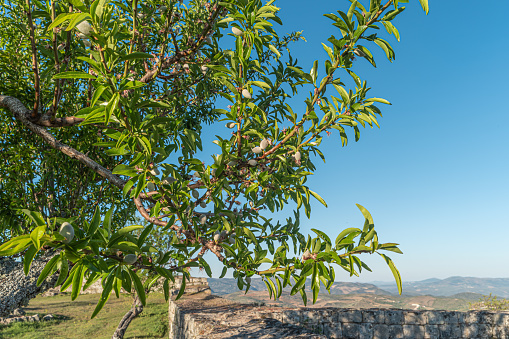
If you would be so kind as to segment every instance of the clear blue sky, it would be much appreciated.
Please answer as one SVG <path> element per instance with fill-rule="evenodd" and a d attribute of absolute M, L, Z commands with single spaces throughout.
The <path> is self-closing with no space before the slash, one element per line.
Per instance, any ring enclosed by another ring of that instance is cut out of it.
<path fill-rule="evenodd" d="M 509 11 L 509 1 L 482 2 L 469 0 L 429 1 L 430 15 L 425 15 L 417 0 L 411 0 L 405 12 L 393 21 L 401 36 L 401 42 L 388 38 L 396 53 L 396 61 L 391 64 L 377 46 L 369 47 L 374 53 L 378 68 L 373 68 L 366 60 L 358 60 L 354 69 L 372 88 L 370 95 L 388 99 L 394 105 L 382 107 L 384 117 L 379 120 L 382 129 L 361 129 L 361 140 L 342 149 L 337 133 L 322 142 L 327 163 L 317 160 L 317 174 L 308 181 L 309 187 L 322 195 L 328 204 L 328 209 L 315 202 L 310 220 L 302 218 L 303 232 L 316 227 L 335 237 L 345 227 L 361 227 L 364 219 L 354 204 L 360 203 L 371 211 L 381 242 L 400 242 L 404 255 L 391 254 L 405 281 L 454 276 L 508 277 L 509 239 L 509 161 L 508 156 L 509 134 L 509 112 L 505 100 L 509 95 L 508 77 L 509 33 L 506 16 Z M 336 34 L 330 20 L 322 14 L 348 9 L 349 1 L 301 1 L 279 0 L 275 4 L 280 7 L 284 26 L 277 28 L 282 32 L 302 30 L 307 42 L 301 41 L 293 46 L 293 54 L 305 70 L 310 69 L 314 60 L 319 59 L 322 69 L 326 55 L 321 45 L 332 34 Z M 380 257 L 364 257 L 374 272 L 364 274 L 359 278 L 351 278 L 337 270 L 336 280 L 355 281 L 393 280 L 390 271 Z M 304 91 L 293 102 L 294 111 L 305 106 L 301 103 L 308 92 Z M 212 140 L 218 125 L 208 130 Z M 220 272 L 219 265 L 211 265 Z"/>

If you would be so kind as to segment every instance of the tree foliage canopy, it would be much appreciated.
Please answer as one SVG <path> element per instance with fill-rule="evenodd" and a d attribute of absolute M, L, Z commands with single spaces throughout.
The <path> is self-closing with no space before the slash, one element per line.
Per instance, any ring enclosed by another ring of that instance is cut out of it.
<path fill-rule="evenodd" d="M 148 284 L 162 278 L 166 297 L 175 274 L 188 275 L 188 268 L 201 267 L 211 276 L 211 268 L 202 255 L 210 251 L 224 266 L 221 276 L 231 267 L 240 289 L 249 289 L 252 275 L 262 276 L 272 297 L 276 297 L 290 284 L 292 294 L 300 293 L 306 303 L 305 280 L 311 277 L 312 297 L 315 302 L 321 285 L 328 289 L 335 280 L 335 266 L 355 275 L 369 268 L 358 255 L 378 253 L 389 266 L 401 291 L 401 277 L 385 251 L 402 253 L 394 243 L 380 243 L 370 213 L 358 204 L 365 221 L 362 227 L 345 229 L 334 238 L 315 228 L 307 237 L 299 229 L 300 210 L 310 217 L 312 199 L 327 203 L 305 183 L 315 170 L 314 159 L 325 157 L 319 149 L 324 134 L 338 133 L 342 145 L 346 147 L 350 133 L 358 141 L 361 127 L 378 126 L 379 104 L 390 104 L 387 100 L 371 96 L 369 86 L 353 70 L 358 58 L 376 65 L 370 48 L 381 48 L 392 62 L 395 50 L 380 36 L 385 31 L 400 39 L 393 21 L 404 9 L 401 1 L 351 1 L 335 14 L 325 14 L 331 21 L 334 33 L 323 44 L 327 57 L 314 63 L 307 73 L 290 53 L 292 44 L 301 38 L 299 31 L 284 35 L 275 1 L 246 0 L 202 1 L 149 0 L 145 1 L 75 0 L 64 1 L 0 0 L 0 59 L 1 161 L 2 237 L 0 256 L 22 255 L 27 273 L 37 253 L 54 250 L 58 252 L 40 274 L 39 283 L 56 271 L 62 290 L 72 285 L 72 299 L 99 278 L 105 289 L 93 316 L 98 313 L 113 291 L 118 295 L 120 289 L 135 290 L 144 304 L 146 294 L 136 271 L 143 269 L 156 273 Z M 217 128 L 216 153 L 206 157 L 202 150 L 202 125 L 221 121 L 227 128 Z M 303 110 L 293 110 L 287 100 L 303 89 L 310 90 Z M 294 217 L 282 222 L 273 220 L 269 215 L 286 207 L 290 203 L 295 203 Z M 148 222 L 147 226 L 133 225 L 136 211 Z M 155 235 L 166 245 L 156 248 L 146 241 Z M 354 86 L 350 89 L 341 78 L 351 78 Z M 428 0 L 419 0 L 426 13 Z"/>

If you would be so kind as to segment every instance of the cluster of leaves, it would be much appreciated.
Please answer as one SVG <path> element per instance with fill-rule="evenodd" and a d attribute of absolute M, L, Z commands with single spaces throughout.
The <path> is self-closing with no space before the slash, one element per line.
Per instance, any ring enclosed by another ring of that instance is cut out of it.
<path fill-rule="evenodd" d="M 497 296 L 493 296 L 492 296 L 491 292 L 488 296 L 482 296 L 478 302 L 473 303 L 469 303 L 469 310 L 483 310 L 500 311 L 504 311 L 509 310 L 509 300 L 503 298 L 499 299 Z"/>
<path fill-rule="evenodd" d="M 278 297 L 285 286 L 292 285 L 292 294 L 300 293 L 306 303 L 305 282 L 310 277 L 314 303 L 321 285 L 330 288 L 335 278 L 334 264 L 354 276 L 369 268 L 358 255 L 378 253 L 389 266 L 401 292 L 401 278 L 391 259 L 380 251 L 401 252 L 395 243 L 380 243 L 370 213 L 358 204 L 365 219 L 364 227 L 345 229 L 334 241 L 322 231 L 313 228 L 314 237 L 300 233 L 299 210 L 310 216 L 312 197 L 326 205 L 324 200 L 306 185 L 306 179 L 315 170 L 313 155 L 324 157 L 320 149 L 323 134 L 337 129 L 343 145 L 348 143 L 348 130 L 352 128 L 356 141 L 360 136 L 360 127 L 378 125 L 377 118 L 381 113 L 376 103 L 389 104 L 388 100 L 367 96 L 370 88 L 352 69 L 356 55 L 375 65 L 372 53 L 358 41 L 365 40 L 381 47 L 392 62 L 395 54 L 389 43 L 370 31 L 383 27 L 399 39 L 399 33 L 391 21 L 405 9 L 398 4 L 405 1 L 371 1 L 368 8 L 353 0 L 347 12 L 326 15 L 339 30 L 323 45 L 328 57 L 324 63 L 324 77 L 319 78 L 319 62 L 315 61 L 310 72 L 306 74 L 289 52 L 289 45 L 300 38 L 300 32 L 281 39 L 273 25 L 281 23 L 274 0 L 264 4 L 259 0 L 224 1 L 218 2 L 155 0 L 144 3 L 97 0 L 93 2 L 73 0 L 71 8 L 59 2 L 43 4 L 34 0 L 41 59 L 41 78 L 56 87 L 52 102 L 41 101 L 41 112 L 34 112 L 32 119 L 37 125 L 49 115 L 48 127 L 71 110 L 81 129 L 98 131 L 101 141 L 86 140 L 89 148 L 115 159 L 116 165 L 112 172 L 101 170 L 101 175 L 118 188 L 122 201 L 133 201 L 138 211 L 150 224 L 146 227 L 117 224 L 112 228 L 113 207 L 105 213 L 98 209 L 87 219 L 46 219 L 36 211 L 25 211 L 33 223 L 31 233 L 15 237 L 0 246 L 0 256 L 24 252 L 25 269 L 40 249 L 56 249 L 61 253 L 48 263 L 40 282 L 51 273 L 59 271 L 62 288 L 73 286 L 73 299 L 79 294 L 83 280 L 86 287 L 95 280 L 102 279 L 104 292 L 93 316 L 99 311 L 113 289 L 117 294 L 122 286 L 129 291 L 134 287 L 143 304 L 146 296 L 135 271 L 142 269 L 154 272 L 150 282 L 163 278 L 166 295 L 174 274 L 185 274 L 190 267 L 203 267 L 210 276 L 212 270 L 203 255 L 210 251 L 224 266 L 221 276 L 231 267 L 241 289 L 249 289 L 252 275 L 261 275 L 273 297 Z M 214 141 L 219 151 L 210 160 L 201 158 L 201 123 L 223 120 L 231 131 Z M 295 112 L 286 101 L 301 86 L 311 87 L 304 112 Z M 295 203 L 297 212 L 283 224 L 266 217 L 264 210 L 272 212 L 284 209 L 291 202 Z M 164 235 L 166 246 L 157 249 L 145 243 L 155 227 Z M 71 241 L 55 231 L 63 221 L 71 222 L 75 235 Z M 74 88 L 84 94 L 74 99 L 70 95 L 59 107 L 60 95 Z M 354 80 L 355 89 L 345 89 L 340 72 Z M 228 109 L 215 107 L 218 98 L 229 103 Z M 137 256 L 133 263 L 124 260 L 128 255 Z M 88 163 L 101 163 L 102 159 L 87 159 Z M 42 47 L 45 38 L 54 46 Z M 58 50 L 58 41 L 63 41 L 64 47 Z M 12 7 L 6 14 L 14 18 Z M 330 87 L 338 94 L 328 95 Z M 426 10 L 428 1 L 420 0 Z M 179 296 L 185 290 L 185 278 Z M 233 32 L 224 35 L 224 28 Z"/>

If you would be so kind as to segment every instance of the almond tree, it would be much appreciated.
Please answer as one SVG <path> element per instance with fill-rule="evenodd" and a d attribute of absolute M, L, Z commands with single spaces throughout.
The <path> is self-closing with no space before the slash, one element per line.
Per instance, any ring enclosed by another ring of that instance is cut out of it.
<path fill-rule="evenodd" d="M 344 229 L 335 239 L 315 228 L 307 237 L 299 229 L 300 210 L 309 218 L 312 198 L 326 205 L 325 201 L 305 184 L 308 176 L 313 174 L 315 157 L 325 158 L 319 148 L 324 134 L 337 133 L 344 147 L 351 133 L 357 142 L 361 127 L 378 125 L 379 104 L 390 104 L 387 100 L 368 95 L 370 88 L 352 68 L 362 58 L 376 66 L 369 47 L 380 47 L 391 62 L 395 55 L 390 44 L 379 36 L 385 31 L 400 39 L 392 20 L 404 10 L 400 1 L 352 1 L 336 14 L 325 14 L 332 22 L 331 36 L 323 44 L 325 60 L 315 61 L 307 74 L 290 53 L 292 44 L 303 37 L 298 31 L 283 36 L 278 7 L 271 1 L 226 0 L 221 2 L 160 0 L 146 1 L 71 0 L 67 1 L 0 0 L 2 27 L 0 50 L 0 104 L 3 130 L 12 137 L 11 145 L 36 166 L 24 169 L 33 183 L 78 196 L 75 204 L 83 209 L 56 209 L 52 198 L 32 199 L 30 204 L 17 203 L 12 210 L 13 220 L 6 218 L 7 229 L 0 256 L 22 256 L 26 275 L 34 258 L 51 258 L 39 274 L 38 285 L 54 274 L 55 284 L 63 289 L 72 286 L 72 300 L 95 281 L 101 279 L 104 290 L 92 317 L 98 314 L 113 290 L 118 296 L 121 288 L 135 292 L 143 306 L 147 295 L 137 272 L 143 269 L 154 273 L 151 283 L 162 279 L 167 300 L 175 274 L 187 276 L 190 267 L 203 267 L 209 275 L 213 274 L 203 255 L 209 252 L 223 264 L 222 277 L 230 267 L 240 289 L 249 290 L 252 275 L 262 277 L 271 296 L 279 297 L 284 287 L 291 286 L 291 294 L 300 293 L 306 304 L 305 280 L 311 278 L 312 299 L 315 303 L 321 284 L 329 290 L 338 267 L 355 276 L 368 267 L 358 255 L 378 253 L 391 269 L 401 293 L 401 275 L 384 251 L 401 252 L 395 243 L 380 243 L 370 213 L 358 204 L 365 221 L 363 227 Z M 216 152 L 210 158 L 202 154 L 201 125 L 222 120 L 226 129 L 217 129 Z M 126 206 L 134 206 L 149 226 L 131 225 L 121 216 Z M 310 90 L 303 110 L 293 110 L 286 100 L 302 89 Z M 270 213 L 284 209 L 290 203 L 295 204 L 294 217 L 283 222 L 271 220 Z M 166 245 L 156 249 L 145 241 L 156 230 L 165 233 Z M 79 185 L 84 176 L 58 164 L 50 157 L 87 170 L 92 179 Z M 20 210 L 28 221 L 20 230 L 13 231 Z M 106 200 L 100 199 L 95 182 L 107 184 Z M 31 156 L 35 145 L 48 151 L 37 158 Z M 12 176 L 2 177 L 2 184 L 16 188 Z M 66 178 L 67 182 L 49 184 L 55 178 Z M 5 310 L 16 302 L 3 300 Z M 350 89 L 340 77 L 352 79 Z M 89 196 L 73 187 L 95 192 Z M 419 0 L 427 13 L 427 0 Z M 185 278 L 177 297 L 185 291 Z"/>

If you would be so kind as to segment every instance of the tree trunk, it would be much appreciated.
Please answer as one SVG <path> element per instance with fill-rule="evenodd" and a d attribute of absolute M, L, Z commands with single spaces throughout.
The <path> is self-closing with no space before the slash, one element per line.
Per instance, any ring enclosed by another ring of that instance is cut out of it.
<path fill-rule="evenodd" d="M 143 310 L 143 306 L 137 294 L 134 299 L 132 308 L 126 313 L 120 322 L 111 339 L 122 339 L 124 336 L 126 331 L 132 320 L 140 314 Z"/>
<path fill-rule="evenodd" d="M 58 274 L 49 277 L 38 288 L 36 285 L 37 280 L 46 263 L 52 258 L 60 253 L 56 252 L 49 253 L 47 251 L 43 256 L 33 261 L 28 275 L 26 277 L 23 270 L 23 263 L 7 257 L 0 257 L 0 317 L 8 316 L 14 309 L 27 305 L 30 300 L 39 294 L 53 287 L 58 278 Z"/>

